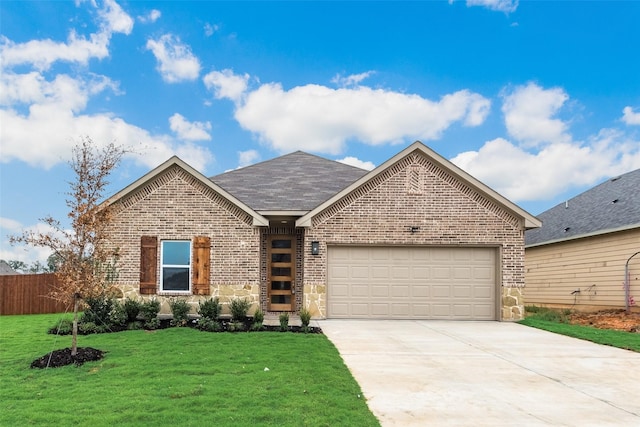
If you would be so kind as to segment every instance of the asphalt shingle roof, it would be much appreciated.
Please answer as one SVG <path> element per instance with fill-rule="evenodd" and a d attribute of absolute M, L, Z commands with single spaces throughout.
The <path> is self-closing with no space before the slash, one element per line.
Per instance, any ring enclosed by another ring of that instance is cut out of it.
<path fill-rule="evenodd" d="M 640 169 L 639 169 L 608 180 L 542 213 L 538 217 L 543 223 L 541 228 L 528 230 L 525 235 L 525 245 L 533 245 L 558 240 L 568 239 L 576 236 L 629 226 L 640 225 Z"/>
<path fill-rule="evenodd" d="M 221 174 L 210 178 L 213 182 L 256 211 L 309 211 L 330 198 L 366 174 L 367 170 L 362 169 L 300 151 L 292 153 L 270 160 Z"/>

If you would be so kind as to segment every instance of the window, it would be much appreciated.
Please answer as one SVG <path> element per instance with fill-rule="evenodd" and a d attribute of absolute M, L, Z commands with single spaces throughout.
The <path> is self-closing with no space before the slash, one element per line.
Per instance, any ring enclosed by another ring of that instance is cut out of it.
<path fill-rule="evenodd" d="M 160 283 L 162 292 L 183 292 L 188 293 L 192 290 L 190 289 L 191 277 L 191 241 L 168 241 L 161 241 L 161 278 Z"/>

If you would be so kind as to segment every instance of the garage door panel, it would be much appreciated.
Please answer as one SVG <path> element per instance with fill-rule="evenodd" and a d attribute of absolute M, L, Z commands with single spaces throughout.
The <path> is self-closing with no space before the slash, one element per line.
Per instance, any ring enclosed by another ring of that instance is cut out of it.
<path fill-rule="evenodd" d="M 410 289 L 411 287 L 407 284 L 395 284 L 390 286 L 392 290 L 391 295 L 393 297 L 409 297 L 410 295 Z"/>
<path fill-rule="evenodd" d="M 352 266 L 350 270 L 350 279 L 368 279 L 370 276 L 370 269 L 366 266 Z"/>
<path fill-rule="evenodd" d="M 391 268 L 391 275 L 390 279 L 394 281 L 401 280 L 405 280 L 410 279 L 411 275 L 411 268 L 408 266 L 403 266 L 401 267 L 395 266 Z"/>
<path fill-rule="evenodd" d="M 387 285 L 372 285 L 371 288 L 371 293 L 372 297 L 389 297 L 389 286 Z"/>
<path fill-rule="evenodd" d="M 446 319 L 468 319 L 491 320 L 496 319 L 496 250 L 487 248 L 386 247 L 330 247 L 328 251 L 328 282 L 327 299 L 328 317 Z"/>
<path fill-rule="evenodd" d="M 430 288 L 432 289 L 431 295 L 435 298 L 449 298 L 451 295 L 451 289 L 449 285 L 434 285 Z"/>
<path fill-rule="evenodd" d="M 467 285 L 454 285 L 453 288 L 453 296 L 456 298 L 469 299 L 473 298 L 473 289 L 471 286 Z"/>
<path fill-rule="evenodd" d="M 364 284 L 356 284 L 358 285 L 353 285 L 349 288 L 351 288 L 350 296 L 355 298 L 362 297 L 367 297 L 369 296 L 370 288 L 368 285 Z"/>
<path fill-rule="evenodd" d="M 383 279 L 388 280 L 390 277 L 390 272 L 391 268 L 387 266 L 379 266 L 375 267 L 375 266 L 371 268 L 372 275 L 370 276 L 374 279 Z"/>

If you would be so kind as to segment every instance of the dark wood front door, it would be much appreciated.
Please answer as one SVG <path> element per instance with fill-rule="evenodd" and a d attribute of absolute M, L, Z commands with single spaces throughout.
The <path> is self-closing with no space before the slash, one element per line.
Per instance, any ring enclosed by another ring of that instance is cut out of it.
<path fill-rule="evenodd" d="M 295 253 L 296 239 L 295 235 L 271 235 L 268 239 L 267 255 L 268 259 L 268 311 L 295 311 Z"/>

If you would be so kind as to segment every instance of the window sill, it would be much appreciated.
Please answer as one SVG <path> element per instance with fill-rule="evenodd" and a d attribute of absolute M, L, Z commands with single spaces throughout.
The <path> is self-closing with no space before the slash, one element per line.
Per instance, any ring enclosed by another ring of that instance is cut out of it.
<path fill-rule="evenodd" d="M 192 291 L 159 291 L 156 295 L 163 296 L 188 296 L 192 295 Z"/>

